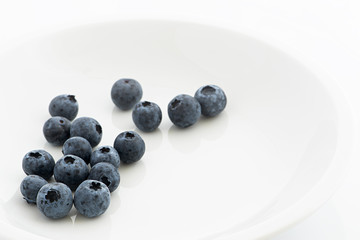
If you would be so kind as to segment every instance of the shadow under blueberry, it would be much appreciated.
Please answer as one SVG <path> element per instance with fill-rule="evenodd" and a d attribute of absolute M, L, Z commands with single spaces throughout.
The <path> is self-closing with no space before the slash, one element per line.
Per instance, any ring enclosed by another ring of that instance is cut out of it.
<path fill-rule="evenodd" d="M 72 230 L 73 228 L 73 222 L 71 218 L 71 214 L 63 218 L 59 219 L 52 219 L 48 218 L 42 214 L 35 204 L 29 204 L 24 200 L 22 195 L 18 189 L 14 194 L 8 201 L 4 203 L 4 212 L 9 222 L 14 226 L 27 232 L 52 239 L 58 240 L 65 239 L 71 239 L 73 236 Z M 75 209 L 74 208 L 69 213 L 73 213 Z M 60 232 L 59 229 L 63 229 Z"/>
<path fill-rule="evenodd" d="M 130 164 L 121 163 L 119 168 L 120 180 L 120 186 L 123 187 L 127 188 L 131 188 L 135 187 L 142 182 L 145 177 L 146 173 L 146 169 L 145 165 L 143 161 L 145 159 L 140 159 L 140 160 L 134 163 Z M 143 156 L 146 157 L 146 155 Z"/>
<path fill-rule="evenodd" d="M 108 212 L 108 208 L 107 211 L 103 214 L 99 216 L 92 218 L 88 218 L 84 216 L 79 213 L 76 216 L 74 220 L 73 235 L 70 239 L 74 239 L 74 236 L 78 236 L 77 240 L 78 239 L 86 239 L 86 236 L 97 236 L 101 235 L 101 239 L 110 239 L 111 235 L 112 223 L 110 215 Z M 111 206 L 111 201 L 110 204 L 109 209 Z"/>
<path fill-rule="evenodd" d="M 135 124 L 133 123 L 132 116 L 132 110 L 122 110 L 115 106 L 114 106 L 112 111 L 111 120 L 112 118 L 112 123 L 115 127 L 121 131 L 125 131 L 135 129 Z"/>
<path fill-rule="evenodd" d="M 207 140 L 211 141 L 215 141 L 224 135 L 224 134 L 227 130 L 229 122 L 229 118 L 228 114 L 226 110 L 225 110 L 218 115 L 214 117 L 207 117 L 201 116 L 198 123 L 196 124 L 199 124 L 202 132 L 203 132 L 202 137 Z"/>
<path fill-rule="evenodd" d="M 55 161 L 55 162 L 63 156 L 62 151 L 62 146 L 56 146 L 49 143 L 44 140 L 45 144 L 44 142 L 43 149 L 51 154 Z"/>
<path fill-rule="evenodd" d="M 68 239 L 76 239 L 74 238 L 82 239 L 84 236 L 97 235 L 101 232 L 102 239 L 106 239 L 110 237 L 111 229 L 111 220 L 110 216 L 118 210 L 120 206 L 120 197 L 116 192 L 112 193 L 110 205 L 105 213 L 95 218 L 87 218 L 78 213 L 74 206 L 72 208 L 66 217 L 59 219 L 52 219 L 48 218 L 41 213 L 35 204 L 29 204 L 24 200 L 20 190 L 17 190 L 11 198 L 3 204 L 3 210 L 6 217 L 11 224 L 15 227 L 36 235 L 45 237 L 51 239 L 59 240 Z"/>
<path fill-rule="evenodd" d="M 120 208 L 121 205 L 120 190 L 121 192 L 120 188 L 118 188 L 113 192 L 111 193 L 110 204 L 110 205 L 105 214 L 107 214 L 111 215 L 116 213 Z"/>
<path fill-rule="evenodd" d="M 214 141 L 219 140 L 223 134 L 227 131 L 229 120 L 227 112 L 224 111 L 217 116 L 210 118 L 205 117 L 201 116 L 198 122 L 191 126 L 186 128 L 180 128 L 174 125 L 171 126 L 168 131 L 168 138 L 173 148 L 177 150 L 182 153 L 189 154 L 197 150 L 201 145 L 203 140 Z"/>
<path fill-rule="evenodd" d="M 163 134 L 160 128 L 158 128 L 152 132 L 144 132 L 137 128 L 134 130 L 141 135 L 140 136 L 144 139 L 146 151 L 151 152 L 158 149 L 161 145 L 163 140 Z"/>

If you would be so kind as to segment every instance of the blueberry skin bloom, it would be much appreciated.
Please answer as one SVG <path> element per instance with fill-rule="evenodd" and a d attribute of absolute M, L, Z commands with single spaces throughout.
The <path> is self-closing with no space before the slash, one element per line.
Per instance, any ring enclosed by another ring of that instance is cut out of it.
<path fill-rule="evenodd" d="M 113 102 L 116 106 L 122 110 L 128 110 L 133 108 L 135 104 L 139 102 L 142 97 L 143 93 L 142 88 L 138 81 L 137 81 L 133 79 L 126 78 L 122 78 L 124 79 L 120 79 L 113 84 L 111 91 L 111 98 Z"/>
<path fill-rule="evenodd" d="M 111 164 L 115 166 L 114 167 L 118 168 L 120 165 L 120 157 L 116 149 L 111 146 L 102 146 L 93 151 L 91 155 L 90 162 L 90 166 L 92 167 L 96 164 L 102 162 L 106 162 Z"/>
<path fill-rule="evenodd" d="M 60 182 L 65 184 L 73 191 L 85 180 L 86 180 L 89 174 L 89 169 L 85 161 L 78 157 L 74 155 L 66 155 L 59 159 L 56 163 L 54 169 L 54 177 L 57 182 Z"/>
<path fill-rule="evenodd" d="M 203 116 L 209 117 L 213 117 L 217 115 L 223 111 L 226 106 L 227 102 L 227 98 L 223 90 L 219 87 L 215 85 L 208 85 L 200 87 L 195 94 L 195 98 L 197 99 L 201 106 L 201 112 Z"/>
<path fill-rule="evenodd" d="M 49 183 L 43 186 L 38 192 L 36 200 L 36 204 L 38 208 L 45 216 L 53 219 L 57 219 L 65 217 L 71 209 L 73 204 L 73 198 L 72 193 L 69 187 L 62 183 L 58 183 Z"/>
<path fill-rule="evenodd" d="M 82 183 L 79 186 L 76 190 L 74 194 L 74 205 L 78 212 L 83 215 L 90 218 L 98 216 L 102 214 L 106 211 L 110 204 L 110 192 L 107 186 L 103 183 L 99 181 L 95 180 L 87 180 Z"/>
<path fill-rule="evenodd" d="M 26 175 L 37 175 L 45 179 L 46 180 L 50 179 L 53 174 L 55 162 L 51 154 L 44 150 L 34 150 L 25 154 L 22 161 L 22 168 Z"/>
<path fill-rule="evenodd" d="M 20 191 L 23 196 L 24 199 L 30 204 L 36 204 L 36 199 L 38 192 L 42 186 L 43 186 L 48 183 L 46 180 L 41 177 L 37 175 L 27 175 L 23 180 L 20 185 Z"/>
<path fill-rule="evenodd" d="M 56 117 L 52 117 L 46 121 L 43 127 L 43 133 L 46 140 L 51 144 L 58 146 L 62 145 L 70 136 L 70 126 L 71 122 L 66 118 L 58 116 L 54 116 Z"/>
<path fill-rule="evenodd" d="M 79 157 L 84 160 L 87 165 L 90 161 L 90 159 L 92 152 L 92 148 L 90 144 L 85 138 L 79 137 L 72 137 L 68 139 L 67 139 L 64 144 L 62 149 L 62 153 L 65 155 L 74 155 Z"/>
<path fill-rule="evenodd" d="M 201 115 L 201 107 L 199 103 L 196 99 L 191 96 L 184 94 L 180 94 L 171 100 L 168 105 L 168 115 L 173 124 L 181 128 L 185 128 L 190 126 L 196 123 L 199 119 Z"/>
<path fill-rule="evenodd" d="M 119 134 L 116 138 L 114 142 L 114 147 L 118 152 L 120 157 L 120 161 L 128 164 L 133 163 L 141 159 L 145 152 L 145 143 L 139 134 L 133 131 L 127 131 Z"/>
<path fill-rule="evenodd" d="M 88 117 L 82 117 L 75 119 L 72 123 L 70 129 L 70 136 L 72 137 L 79 136 L 84 138 L 89 141 L 90 145 L 94 147 L 100 143 L 102 136 L 102 128 L 100 124 L 95 119 Z"/>
<path fill-rule="evenodd" d="M 150 132 L 155 130 L 160 124 L 162 120 L 162 112 L 159 106 L 156 104 L 152 102 L 145 101 L 136 104 L 132 112 L 132 117 L 134 124 L 135 122 L 136 127 L 145 132 Z"/>
<path fill-rule="evenodd" d="M 120 181 L 120 176 L 118 170 L 112 164 L 104 162 L 100 162 L 92 167 L 90 171 L 90 173 L 88 179 L 101 181 L 103 183 L 108 187 L 110 192 L 112 192 L 118 188 Z"/>
<path fill-rule="evenodd" d="M 64 117 L 71 121 L 74 120 L 77 115 L 79 107 L 74 95 L 62 94 L 52 99 L 49 105 L 49 112 L 51 116 L 59 116 Z"/>

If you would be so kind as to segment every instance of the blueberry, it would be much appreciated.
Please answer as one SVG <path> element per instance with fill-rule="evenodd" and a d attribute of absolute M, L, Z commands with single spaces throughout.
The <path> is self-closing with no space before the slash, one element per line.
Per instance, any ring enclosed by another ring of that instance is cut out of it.
<path fill-rule="evenodd" d="M 195 98 L 197 99 L 201 106 L 201 112 L 203 116 L 209 117 L 213 117 L 217 115 L 224 110 L 225 107 L 227 103 L 227 99 L 225 94 L 223 90 L 219 87 L 215 85 L 205 85 L 207 86 L 203 86 L 197 90 L 195 94 Z"/>
<path fill-rule="evenodd" d="M 102 128 L 100 124 L 95 119 L 88 117 L 81 117 L 74 120 L 71 125 L 70 132 L 70 136 L 72 137 L 79 136 L 84 138 L 89 141 L 92 147 L 93 147 L 99 144 L 101 140 L 102 136 Z"/>
<path fill-rule="evenodd" d="M 22 163 L 22 167 L 24 171 L 27 175 L 36 175 L 40 176 L 45 179 L 48 180 L 53 174 L 55 162 L 51 154 L 44 150 L 35 150 L 28 152 L 23 158 Z"/>
<path fill-rule="evenodd" d="M 82 183 L 79 186 L 76 190 L 74 194 L 74 205 L 78 212 L 83 215 L 90 218 L 98 216 L 102 214 L 106 211 L 110 204 L 110 192 L 107 186 L 103 183 L 99 181 L 95 180 L 87 180 Z"/>
<path fill-rule="evenodd" d="M 181 128 L 185 128 L 190 126 L 196 123 L 199 119 L 201 115 L 201 107 L 199 103 L 196 99 L 191 96 L 185 94 L 181 94 L 172 99 L 168 105 L 168 115 L 173 124 Z"/>
<path fill-rule="evenodd" d="M 78 103 L 74 95 L 62 94 L 64 95 L 55 96 L 57 97 L 53 98 L 49 105 L 49 112 L 51 116 L 59 116 L 64 117 L 71 121 L 77 116 L 78 110 Z"/>
<path fill-rule="evenodd" d="M 120 176 L 118 170 L 112 164 L 104 162 L 100 162 L 95 165 L 91 168 L 90 173 L 88 179 L 101 181 L 102 182 L 108 187 L 110 192 L 112 192 L 118 188 L 120 181 Z"/>
<path fill-rule="evenodd" d="M 112 87 L 111 92 L 111 97 L 114 104 L 119 108 L 123 110 L 127 110 L 132 109 L 137 102 L 139 102 L 142 97 L 143 91 L 142 93 L 142 88 L 138 81 L 137 81 L 133 79 L 124 78 L 115 82 Z"/>
<path fill-rule="evenodd" d="M 119 134 L 116 138 L 114 142 L 114 147 L 118 152 L 120 157 L 120 161 L 126 163 L 132 163 L 137 161 L 141 159 L 144 154 L 145 150 L 145 143 L 139 134 L 133 131 L 127 131 Z"/>
<path fill-rule="evenodd" d="M 70 189 L 74 191 L 84 180 L 86 180 L 89 174 L 89 169 L 85 161 L 78 157 L 74 155 L 65 155 L 56 162 L 54 169 L 54 177 L 57 182 L 60 182 L 66 184 Z"/>
<path fill-rule="evenodd" d="M 134 108 L 132 114 L 132 118 L 136 126 L 136 127 L 145 132 L 150 132 L 155 130 L 160 125 L 162 118 L 162 113 L 160 107 L 156 104 L 152 102 L 144 101 L 143 102 L 137 103 Z"/>
<path fill-rule="evenodd" d="M 62 149 L 62 153 L 65 155 L 74 155 L 79 157 L 84 160 L 87 165 L 90 161 L 90 159 L 92 152 L 92 148 L 90 144 L 85 138 L 81 137 L 72 137 L 65 141 L 65 142 Z"/>
<path fill-rule="evenodd" d="M 43 186 L 48 183 L 45 179 L 37 175 L 27 175 L 23 180 L 20 185 L 20 191 L 27 203 L 36 204 L 36 199 L 38 192 L 42 186 Z"/>
<path fill-rule="evenodd" d="M 115 166 L 114 167 L 118 168 L 120 165 L 120 157 L 116 149 L 111 146 L 102 146 L 93 151 L 91 155 L 90 162 L 90 166 L 92 167 L 96 164 L 100 162 L 106 162 L 110 163 Z"/>
<path fill-rule="evenodd" d="M 70 136 L 70 121 L 66 118 L 58 116 L 54 116 L 56 117 L 52 117 L 46 121 L 43 127 L 43 133 L 47 141 L 52 144 L 58 146 L 62 145 Z"/>
<path fill-rule="evenodd" d="M 57 219 L 65 217 L 71 209 L 73 204 L 73 198 L 72 193 L 69 187 L 62 183 L 58 183 L 49 183 L 43 186 L 39 191 L 37 195 L 36 202 L 38 208 L 45 216 L 53 219 Z"/>

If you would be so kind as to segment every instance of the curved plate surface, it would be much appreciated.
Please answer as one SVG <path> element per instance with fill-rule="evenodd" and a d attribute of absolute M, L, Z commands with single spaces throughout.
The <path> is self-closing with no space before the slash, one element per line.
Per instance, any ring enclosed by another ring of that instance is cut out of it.
<path fill-rule="evenodd" d="M 267 236 L 299 220 L 313 211 L 331 195 L 334 184 L 341 175 L 341 167 L 351 149 L 352 120 L 345 101 L 333 82 L 315 73 L 295 58 L 283 51 L 255 38 L 225 29 L 191 23 L 164 21 L 140 21 L 111 22 L 78 27 L 36 39 L 8 52 L 0 58 L 1 67 L 0 78 L 6 85 L 1 90 L 3 165 L 0 169 L 0 178 L 3 184 L 0 199 L 1 223 L 6 226 L 1 234 L 4 238 L 47 239 L 116 239 L 130 240 L 141 239 L 173 240 L 188 239 L 253 239 Z M 112 195 L 110 209 L 100 217 L 91 220 L 78 215 L 74 208 L 64 220 L 52 221 L 46 218 L 33 206 L 26 204 L 19 191 L 19 185 L 25 175 L 21 168 L 23 155 L 34 149 L 46 149 L 58 160 L 61 156 L 61 148 L 48 145 L 42 134 L 42 126 L 49 117 L 48 105 L 52 98 L 63 93 L 74 94 L 79 102 L 79 116 L 88 116 L 97 119 L 103 128 L 103 137 L 100 145 L 112 145 L 115 138 L 123 130 L 136 130 L 145 139 L 147 150 L 142 160 L 133 165 L 120 166 L 121 185 Z M 216 84 L 226 91 L 228 102 L 225 112 L 212 119 L 201 118 L 197 124 L 187 129 L 178 129 L 172 125 L 167 115 L 167 104 L 175 96 L 182 93 L 193 95 L 199 87 L 208 84 Z M 112 104 L 110 90 L 113 83 L 122 76 L 137 79 L 143 87 L 143 100 L 156 102 L 162 108 L 163 120 L 159 129 L 152 133 L 144 133 L 134 127 L 130 111 L 120 111 Z"/>

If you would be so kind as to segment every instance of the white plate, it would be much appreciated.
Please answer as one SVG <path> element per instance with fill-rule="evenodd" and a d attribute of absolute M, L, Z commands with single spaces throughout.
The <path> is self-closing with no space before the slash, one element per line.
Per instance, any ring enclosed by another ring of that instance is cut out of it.
<path fill-rule="evenodd" d="M 166 240 L 190 239 L 254 239 L 268 236 L 298 221 L 311 213 L 329 198 L 343 172 L 342 168 L 349 157 L 352 145 L 352 116 L 345 99 L 333 81 L 307 67 L 290 54 L 246 34 L 209 26 L 182 22 L 140 21 L 111 22 L 78 27 L 39 38 L 10 51 L 0 58 L 2 128 L 2 153 L 0 209 L 1 215 L 1 239 L 121 239 L 125 240 L 146 239 Z M 78 116 L 89 116 L 98 120 L 103 128 L 103 138 L 100 145 L 111 145 L 119 132 L 135 129 L 130 112 L 123 112 L 115 108 L 110 98 L 110 89 L 115 80 L 122 77 L 136 78 L 142 85 L 144 93 L 143 99 L 157 102 L 163 110 L 163 121 L 159 129 L 153 133 L 140 133 L 146 142 L 147 150 L 142 160 L 132 166 L 120 166 L 121 185 L 112 195 L 111 205 L 105 215 L 90 220 L 76 214 L 74 208 L 68 218 L 56 221 L 48 220 L 33 206 L 26 204 L 19 191 L 19 185 L 25 175 L 21 168 L 22 157 L 30 150 L 42 148 L 47 150 L 57 159 L 61 157 L 61 149 L 47 144 L 42 134 L 43 123 L 49 118 L 48 105 L 53 96 L 65 93 L 75 94 L 80 107 Z M 195 125 L 187 129 L 173 127 L 167 115 L 167 104 L 176 95 L 182 93 L 193 94 L 201 85 L 216 84 L 223 88 L 228 98 L 227 109 L 214 119 L 202 119 Z"/>

